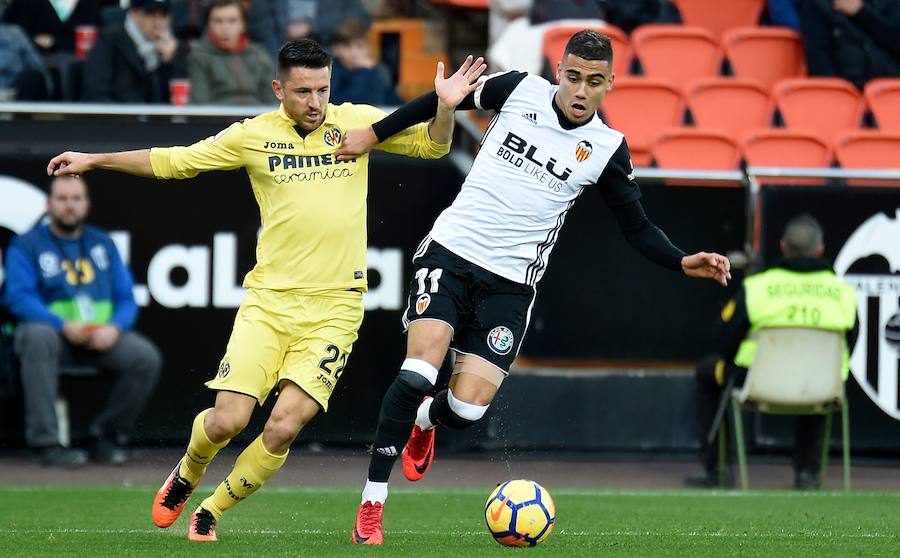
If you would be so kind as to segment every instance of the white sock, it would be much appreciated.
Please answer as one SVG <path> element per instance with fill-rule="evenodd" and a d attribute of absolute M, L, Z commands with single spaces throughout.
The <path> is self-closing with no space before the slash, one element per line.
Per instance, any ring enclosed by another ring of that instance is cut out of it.
<path fill-rule="evenodd" d="M 418 408 L 415 423 L 422 430 L 428 430 L 434 428 L 434 425 L 431 421 L 429 415 L 433 399 L 429 397 L 422 402 Z"/>
<path fill-rule="evenodd" d="M 388 496 L 388 482 L 374 482 L 367 480 L 364 489 L 363 488 L 361 503 L 365 503 L 366 501 L 377 502 L 384 504 Z"/>

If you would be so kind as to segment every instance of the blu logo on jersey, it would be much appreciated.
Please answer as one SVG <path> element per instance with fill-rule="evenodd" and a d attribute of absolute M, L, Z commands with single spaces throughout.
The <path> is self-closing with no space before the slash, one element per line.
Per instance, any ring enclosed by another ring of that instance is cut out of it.
<path fill-rule="evenodd" d="M 545 164 L 537 159 L 537 147 L 533 145 L 529 145 L 526 140 L 509 131 L 507 136 L 502 143 L 503 147 L 513 153 L 523 155 L 525 159 L 544 169 L 553 176 L 561 181 L 567 180 L 573 171 L 567 167 L 561 172 L 557 172 L 556 166 L 559 162 L 551 156 Z"/>

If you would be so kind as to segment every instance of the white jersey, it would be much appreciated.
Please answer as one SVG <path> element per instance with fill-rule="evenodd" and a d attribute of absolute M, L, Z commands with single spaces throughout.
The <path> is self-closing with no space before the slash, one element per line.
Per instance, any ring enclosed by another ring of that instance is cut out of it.
<path fill-rule="evenodd" d="M 554 97 L 559 87 L 539 77 L 521 74 L 505 101 L 496 107 L 485 101 L 492 81 L 512 73 L 489 76 L 474 93 L 474 101 L 477 108 L 499 110 L 489 126 L 474 164 L 454 202 L 436 220 L 430 233 L 432 239 L 466 260 L 509 280 L 533 286 L 541 279 L 567 213 L 586 186 L 596 185 L 616 151 L 627 153 L 622 134 L 606 126 L 598 116 L 584 124 L 573 128 L 571 123 L 563 123 L 554 106 Z M 625 194 L 634 200 L 641 196 L 635 184 L 633 194 Z M 631 178 L 630 158 L 626 164 L 629 183 Z"/>

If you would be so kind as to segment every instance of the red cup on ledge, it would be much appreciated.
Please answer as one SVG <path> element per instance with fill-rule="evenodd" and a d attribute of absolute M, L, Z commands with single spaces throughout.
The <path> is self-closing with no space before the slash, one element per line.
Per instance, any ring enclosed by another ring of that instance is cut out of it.
<path fill-rule="evenodd" d="M 187 79 L 172 79 L 170 82 L 170 101 L 173 106 L 183 106 L 187 104 L 190 94 L 191 82 Z"/>
<path fill-rule="evenodd" d="M 77 60 L 84 60 L 95 43 L 98 36 L 98 31 L 95 26 L 85 25 L 77 26 L 75 30 L 75 52 Z"/>

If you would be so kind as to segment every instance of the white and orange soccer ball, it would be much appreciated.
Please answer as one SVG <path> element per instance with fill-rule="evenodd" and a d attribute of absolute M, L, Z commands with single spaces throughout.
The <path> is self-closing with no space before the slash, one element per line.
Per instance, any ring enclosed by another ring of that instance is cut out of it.
<path fill-rule="evenodd" d="M 485 511 L 485 518 L 488 529 L 497 542 L 506 546 L 534 546 L 546 539 L 553 530 L 556 512 L 555 505 L 548 491 L 535 482 L 529 480 L 517 479 L 502 483 L 494 490 L 486 502 Z"/>

